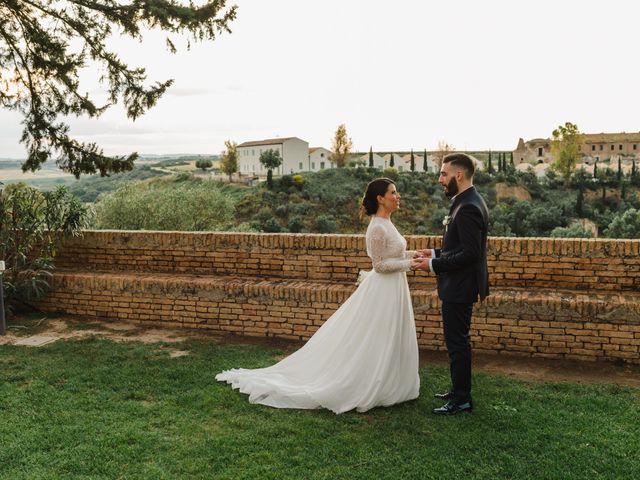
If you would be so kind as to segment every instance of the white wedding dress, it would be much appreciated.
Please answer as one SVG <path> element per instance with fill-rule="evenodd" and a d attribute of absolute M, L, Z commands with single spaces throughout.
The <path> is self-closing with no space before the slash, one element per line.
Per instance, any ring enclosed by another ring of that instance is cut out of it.
<path fill-rule="evenodd" d="M 232 369 L 216 375 L 216 380 L 228 382 L 242 393 L 248 394 L 250 402 L 281 408 L 315 409 L 324 408 L 340 413 L 355 409 L 361 413 L 377 406 L 387 406 L 417 398 L 419 393 L 418 350 L 412 306 L 406 275 L 413 252 L 406 251 L 406 242 L 389 219 L 373 216 L 366 232 L 367 253 L 372 259 L 373 271 L 368 272 L 356 290 L 345 302 L 317 331 L 303 347 L 273 366 L 259 369 Z"/>

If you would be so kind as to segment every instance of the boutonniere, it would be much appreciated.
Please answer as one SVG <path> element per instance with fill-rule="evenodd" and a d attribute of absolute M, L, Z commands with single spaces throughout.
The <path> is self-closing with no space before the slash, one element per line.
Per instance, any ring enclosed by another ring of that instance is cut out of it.
<path fill-rule="evenodd" d="M 448 231 L 448 226 L 450 223 L 452 218 L 451 215 L 446 215 L 443 220 L 442 223 L 443 224 L 445 233 L 449 232 Z"/>

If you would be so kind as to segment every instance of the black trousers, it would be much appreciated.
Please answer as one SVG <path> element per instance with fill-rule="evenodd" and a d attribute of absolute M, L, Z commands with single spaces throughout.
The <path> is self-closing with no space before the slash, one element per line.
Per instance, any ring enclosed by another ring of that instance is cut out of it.
<path fill-rule="evenodd" d="M 454 303 L 442 301 L 442 314 L 445 342 L 449 356 L 453 398 L 454 403 L 464 403 L 471 400 L 471 360 L 470 327 L 473 307 L 473 303 Z"/>

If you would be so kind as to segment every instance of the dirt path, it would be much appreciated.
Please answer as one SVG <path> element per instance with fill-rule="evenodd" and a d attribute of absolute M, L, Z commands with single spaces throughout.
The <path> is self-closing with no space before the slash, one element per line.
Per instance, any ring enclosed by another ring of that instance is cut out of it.
<path fill-rule="evenodd" d="M 301 343 L 261 337 L 260 338 L 214 335 L 198 330 L 188 330 L 148 328 L 129 323 L 92 320 L 88 322 L 81 319 L 43 316 L 16 320 L 10 324 L 6 336 L 0 336 L 0 345 L 13 344 L 29 336 L 35 335 L 60 339 L 79 339 L 94 336 L 115 341 L 137 341 L 147 343 L 176 343 L 176 350 L 169 353 L 175 357 L 186 355 L 187 351 L 177 349 L 180 343 L 190 339 L 209 340 L 218 342 L 237 343 L 267 344 L 284 349 L 287 354 L 299 348 Z M 621 365 L 605 362 L 582 362 L 563 360 L 496 355 L 485 355 L 475 354 L 474 359 L 474 371 L 501 375 L 524 380 L 541 382 L 606 383 L 613 383 L 640 388 L 640 365 Z M 433 365 L 446 366 L 448 361 L 446 353 L 422 350 L 421 355 L 421 366 Z"/>

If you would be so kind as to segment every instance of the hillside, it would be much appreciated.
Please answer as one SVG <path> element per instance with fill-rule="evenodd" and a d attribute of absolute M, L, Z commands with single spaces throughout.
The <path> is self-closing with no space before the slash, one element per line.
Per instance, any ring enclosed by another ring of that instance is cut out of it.
<path fill-rule="evenodd" d="M 229 185 L 202 179 L 185 172 L 171 177 L 149 180 L 125 195 L 121 193 L 122 198 L 135 194 L 146 195 L 145 190 L 153 190 L 153 200 L 160 212 L 162 202 L 175 202 L 175 207 L 167 206 L 164 211 L 174 211 L 180 207 L 184 217 L 197 207 L 184 208 L 179 206 L 190 201 L 188 192 L 207 191 L 212 195 L 211 201 L 202 196 L 202 202 L 210 202 L 206 207 L 225 211 L 225 223 L 215 225 L 225 230 L 275 232 L 364 233 L 368 221 L 359 218 L 359 204 L 367 182 L 382 175 L 378 170 L 366 168 L 344 168 L 290 175 L 275 179 L 273 190 L 268 190 L 263 183 L 253 186 Z M 486 201 L 491 213 L 490 235 L 503 236 L 592 236 L 585 230 L 596 226 L 601 237 L 613 221 L 629 209 L 640 209 L 637 188 L 631 179 L 624 180 L 622 188 L 606 183 L 602 194 L 602 185 L 593 179 L 579 187 L 565 189 L 553 174 L 539 181 L 533 173 L 523 173 L 510 170 L 490 176 L 484 172 L 476 172 L 475 185 Z M 388 171 L 384 174 L 394 180 L 402 197 L 401 208 L 394 215 L 393 221 L 403 234 L 441 234 L 442 220 L 449 210 L 449 202 L 444 196 L 435 174 Z M 176 194 L 176 182 L 184 184 L 181 195 Z M 101 228 L 123 228 L 106 223 Z M 135 204 L 134 198 L 125 198 L 129 204 Z M 144 228 L 161 228 L 150 224 Z M 190 224 L 198 225 L 197 219 L 193 219 Z"/>

